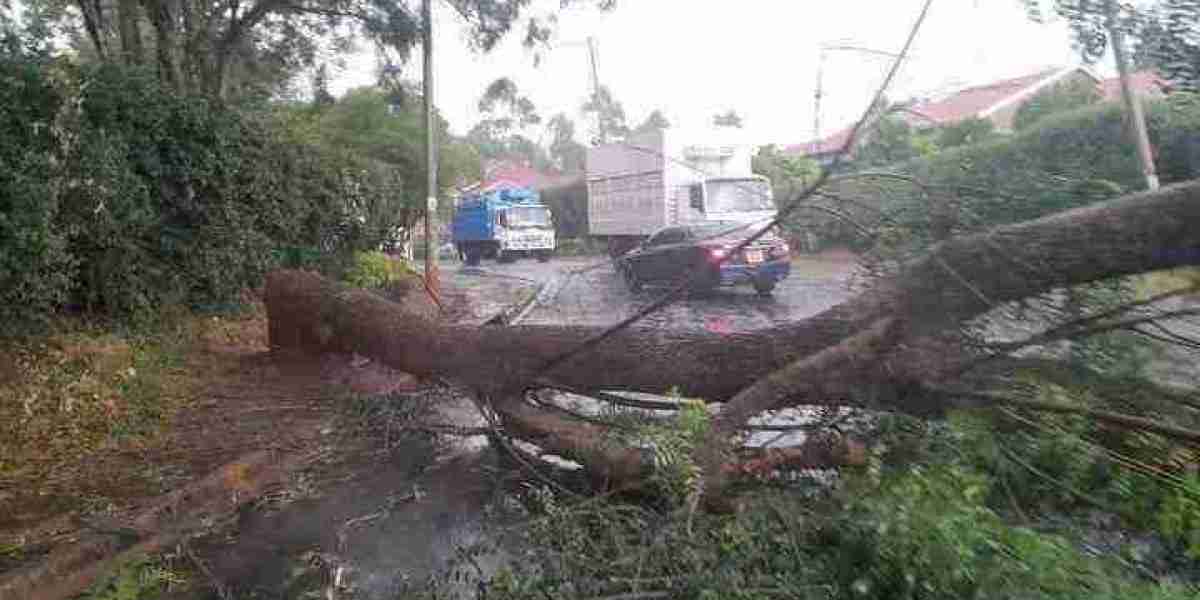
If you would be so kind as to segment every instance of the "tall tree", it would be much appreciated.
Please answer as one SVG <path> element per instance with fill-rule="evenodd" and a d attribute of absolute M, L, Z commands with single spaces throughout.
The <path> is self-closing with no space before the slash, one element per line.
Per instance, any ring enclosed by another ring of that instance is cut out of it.
<path fill-rule="evenodd" d="M 1110 17 L 1112 9 L 1116 9 L 1116 27 L 1133 43 L 1135 64 L 1141 68 L 1156 68 L 1173 84 L 1181 88 L 1195 90 L 1200 88 L 1200 44 L 1196 32 L 1200 24 L 1200 3 L 1195 0 L 1159 0 L 1147 4 L 1135 5 L 1114 0 L 1023 0 L 1030 16 L 1037 21 L 1042 21 L 1048 13 L 1054 13 L 1065 20 L 1071 28 L 1075 44 L 1084 62 L 1093 63 L 1105 54 L 1110 41 Z"/>
<path fill-rule="evenodd" d="M 359 158 L 363 170 L 371 173 L 376 179 L 393 188 L 388 199 L 367 198 L 371 203 L 353 206 L 355 213 L 361 215 L 370 227 L 385 229 L 411 227 L 424 212 L 426 194 L 424 181 L 425 159 L 422 133 L 424 128 L 419 92 L 410 90 L 407 103 L 396 105 L 390 92 L 376 87 L 353 89 L 317 116 L 316 129 L 322 143 Z M 452 187 L 464 180 L 478 179 L 480 168 L 478 157 L 465 142 L 449 134 L 447 122 L 435 113 L 439 158 L 438 183 L 443 190 Z"/>
<path fill-rule="evenodd" d="M 610 89 L 601 84 L 582 107 L 584 112 L 590 114 L 596 127 L 594 143 L 604 143 L 624 139 L 630 132 L 626 119 L 626 115 L 622 104 L 616 100 Z"/>
<path fill-rule="evenodd" d="M 491 83 L 486 89 L 478 104 L 479 110 L 484 117 L 468 132 L 466 138 L 484 159 L 520 160 L 538 169 L 551 167 L 551 159 L 547 156 L 546 151 L 528 136 L 542 119 L 531 100 L 521 94 L 515 82 L 507 78 L 500 78 Z"/>
<path fill-rule="evenodd" d="M 335 99 L 329 89 L 329 78 L 326 64 L 321 64 L 318 68 L 313 77 L 312 103 L 316 107 L 322 107 L 330 105 L 334 103 Z"/>
<path fill-rule="evenodd" d="M 659 109 L 655 109 L 636 127 L 632 131 L 633 134 L 640 134 L 650 131 L 654 131 L 666 129 L 670 127 L 670 123 Z"/>
<path fill-rule="evenodd" d="M 726 127 L 741 128 L 743 125 L 743 119 L 735 110 L 731 109 L 723 113 L 720 113 L 714 116 L 712 121 L 715 126 Z"/>
<path fill-rule="evenodd" d="M 1140 14 L 1135 24 L 1133 62 L 1139 68 L 1154 68 L 1176 87 L 1193 91 L 1200 90 L 1200 37 L 1197 33 L 1200 28 L 1200 0 L 1163 0 Z"/>
<path fill-rule="evenodd" d="M 29 8 L 55 13 L 60 28 L 89 46 L 89 54 L 102 61 L 155 64 L 162 81 L 183 91 L 201 91 L 216 97 L 272 91 L 299 72 L 315 67 L 322 53 L 346 54 L 354 48 L 354 40 L 366 40 L 390 60 L 406 60 L 420 40 L 421 20 L 418 0 L 258 0 L 243 3 L 239 0 L 74 0 L 27 0 Z M 531 1 L 451 0 L 448 4 L 459 14 L 469 30 L 468 44 L 484 52 L 493 49 L 510 31 L 524 29 L 523 43 L 532 48 L 544 47 L 552 38 L 553 15 L 534 13 Z M 587 3 L 606 11 L 614 6 L 613 0 L 564 0 L 559 8 Z"/>

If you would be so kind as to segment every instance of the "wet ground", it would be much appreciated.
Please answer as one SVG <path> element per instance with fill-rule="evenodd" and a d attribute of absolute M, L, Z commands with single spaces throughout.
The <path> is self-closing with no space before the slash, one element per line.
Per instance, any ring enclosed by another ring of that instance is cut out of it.
<path fill-rule="evenodd" d="M 550 262 L 523 261 L 507 264 L 486 261 L 479 267 L 465 267 L 458 263 L 444 264 L 442 278 L 446 284 L 471 290 L 470 296 L 486 310 L 496 304 L 492 299 L 506 295 L 508 289 L 521 283 L 536 283 L 545 286 L 537 302 L 521 320 L 524 324 L 612 325 L 631 315 L 667 292 L 666 288 L 648 288 L 636 294 L 628 290 L 607 259 L 600 257 L 558 258 Z M 792 276 L 780 283 L 771 297 L 759 297 L 749 286 L 721 288 L 706 297 L 682 299 L 646 318 L 641 326 L 669 328 L 689 328 L 729 331 L 751 330 L 808 317 L 843 300 L 851 293 L 849 286 L 855 267 L 852 257 L 843 252 L 832 252 L 824 255 L 794 258 Z"/>

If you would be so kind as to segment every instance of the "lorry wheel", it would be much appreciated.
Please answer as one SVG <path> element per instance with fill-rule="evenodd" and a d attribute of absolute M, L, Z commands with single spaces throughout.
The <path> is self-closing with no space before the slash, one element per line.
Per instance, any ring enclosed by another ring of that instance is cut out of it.
<path fill-rule="evenodd" d="M 754 288 L 758 295 L 763 296 L 768 296 L 772 295 L 773 291 L 776 286 L 776 282 L 773 280 L 754 281 Z"/>
<path fill-rule="evenodd" d="M 552 256 L 551 250 L 546 250 L 536 252 L 536 259 L 540 262 L 544 263 L 550 261 Z"/>
<path fill-rule="evenodd" d="M 464 251 L 465 264 L 469 266 L 478 266 L 480 263 L 480 252 L 478 248 L 468 247 Z"/>
<path fill-rule="evenodd" d="M 631 292 L 640 292 L 643 288 L 643 283 L 631 267 L 626 266 L 620 269 L 627 286 Z"/>

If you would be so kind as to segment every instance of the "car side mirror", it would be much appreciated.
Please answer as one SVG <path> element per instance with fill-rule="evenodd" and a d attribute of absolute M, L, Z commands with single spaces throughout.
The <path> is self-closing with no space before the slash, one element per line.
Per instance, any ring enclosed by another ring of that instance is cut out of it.
<path fill-rule="evenodd" d="M 703 192 L 700 184 L 696 184 L 689 187 L 689 201 L 690 207 L 698 211 L 703 212 Z"/>

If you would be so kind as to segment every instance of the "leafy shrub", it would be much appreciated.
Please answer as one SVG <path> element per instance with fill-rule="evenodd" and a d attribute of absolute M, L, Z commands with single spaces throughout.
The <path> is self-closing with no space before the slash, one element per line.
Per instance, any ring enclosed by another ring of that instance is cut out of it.
<path fill-rule="evenodd" d="M 828 550 L 828 560 L 842 598 L 1136 598 L 1145 595 L 1164 598 L 1187 598 L 1196 592 L 1180 586 L 1139 582 L 1131 572 L 1110 561 L 1087 557 L 1065 539 L 1006 524 L 985 504 L 991 482 L 978 473 L 952 466 L 933 466 L 885 476 L 879 487 L 861 481 L 846 490 L 848 502 L 817 538 Z"/>
<path fill-rule="evenodd" d="M 57 187 L 46 175 L 54 172 L 52 129 L 60 103 L 47 74 L 48 65 L 33 59 L 22 60 L 0 54 L 0 321 L 9 332 L 42 322 L 47 314 L 67 300 L 72 288 L 72 275 L 77 262 L 67 249 L 67 235 L 54 223 L 61 203 Z"/>
<path fill-rule="evenodd" d="M 102 578 L 81 596 L 81 600 L 152 600 L 163 597 L 164 593 L 186 586 L 188 582 L 180 573 L 175 571 L 167 564 L 145 559 L 140 559 L 124 564 Z"/>
<path fill-rule="evenodd" d="M 376 251 L 355 253 L 351 265 L 343 276 L 344 281 L 356 287 L 371 288 L 383 288 L 413 273 L 402 261 L 391 258 L 382 252 Z"/>
<path fill-rule="evenodd" d="M 1109 199 L 1144 186 L 1134 147 L 1128 136 L 1121 107 L 1113 102 L 1044 117 L 1033 126 L 1015 135 L 989 138 L 985 142 L 945 149 L 931 155 L 888 167 L 889 171 L 919 181 L 920 186 L 901 179 L 876 179 L 840 182 L 831 190 L 844 199 L 838 207 L 861 224 L 878 225 L 880 232 L 874 239 L 865 240 L 858 231 L 833 218 L 807 215 L 813 229 L 822 235 L 868 248 L 917 252 L 945 236 L 1031 219 L 1067 209 Z M 1179 93 L 1145 105 L 1149 132 L 1161 180 L 1168 184 L 1200 176 L 1200 99 L 1196 95 Z"/>
<path fill-rule="evenodd" d="M 1153 598 L 1180 600 L 1193 597 L 1197 590 L 1180 585 L 1143 581 L 1123 564 L 1086 555 L 1064 538 L 1009 525 L 985 504 L 992 485 L 981 472 L 945 464 L 927 468 L 851 476 L 833 493 L 762 492 L 748 500 L 746 509 L 733 517 L 672 509 L 662 512 L 619 502 L 563 503 L 541 487 L 530 494 L 521 557 L 508 563 L 487 585 L 488 598 L 583 598 L 607 596 L 693 598 L 760 598 L 781 597 L 854 599 L 949 598 L 1081 598 L 1118 599 Z"/>
<path fill-rule="evenodd" d="M 398 185 L 394 177 L 353 155 L 316 144 L 302 125 L 265 112 L 239 111 L 198 96 L 179 95 L 163 87 L 151 70 L 111 65 L 76 65 L 6 52 L 0 56 L 0 322 L 35 324 L 69 303 L 99 314 L 123 317 L 173 304 L 208 306 L 235 303 L 242 289 L 259 284 L 264 273 L 287 260 L 323 268 L 337 265 L 336 257 L 377 246 L 391 228 L 389 203 Z M 292 253 L 289 248 L 319 252 L 319 259 Z"/>

